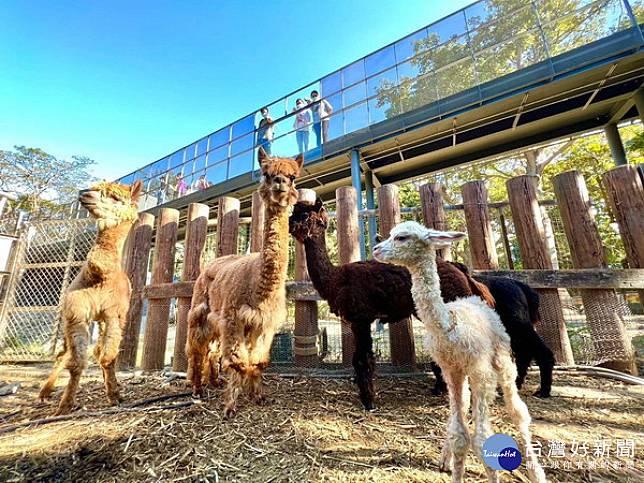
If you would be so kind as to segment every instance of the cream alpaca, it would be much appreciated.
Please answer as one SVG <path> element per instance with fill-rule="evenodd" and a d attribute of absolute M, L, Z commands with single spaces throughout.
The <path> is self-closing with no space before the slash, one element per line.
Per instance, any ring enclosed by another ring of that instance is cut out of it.
<path fill-rule="evenodd" d="M 127 274 L 121 269 L 123 246 L 131 227 L 137 216 L 136 204 L 142 189 L 142 181 L 137 181 L 131 187 L 114 183 L 100 183 L 81 195 L 80 202 L 97 221 L 99 233 L 96 241 L 79 273 L 68 289 L 61 304 L 61 314 L 64 324 L 64 346 L 57 359 L 51 374 L 40 392 L 40 398 L 44 399 L 50 396 L 58 376 L 63 368 L 67 367 L 70 373 L 70 379 L 55 414 L 63 414 L 71 411 L 81 375 L 87 364 L 87 353 L 90 323 L 94 320 L 99 321 L 99 338 L 94 351 L 95 357 L 102 367 L 108 400 L 114 405 L 120 401 L 119 389 L 115 374 L 115 363 L 129 306 L 131 288 Z"/>
<path fill-rule="evenodd" d="M 186 350 L 189 364 L 188 377 L 192 383 L 194 396 L 201 396 L 204 375 L 216 382 L 219 364 L 228 377 L 228 383 L 224 394 L 225 414 L 230 415 L 235 412 L 237 398 L 243 387 L 248 388 L 253 399 L 262 402 L 261 373 L 269 362 L 271 344 L 277 325 L 287 318 L 285 285 L 288 261 L 288 208 L 298 200 L 294 180 L 299 175 L 303 162 L 301 154 L 297 159 L 268 157 L 260 147 L 259 156 L 262 172 L 259 192 L 265 203 L 264 239 L 262 252 L 241 256 L 234 255 L 219 258 L 206 267 L 196 281 L 188 321 L 188 335 Z"/>
<path fill-rule="evenodd" d="M 374 257 L 380 261 L 403 265 L 409 269 L 412 279 L 412 294 L 420 319 L 424 322 L 431 356 L 442 369 L 449 390 L 450 412 L 447 434 L 441 457 L 441 469 L 446 470 L 453 458 L 452 482 L 462 482 L 464 474 L 465 459 L 470 443 L 478 457 L 482 460 L 482 445 L 491 434 L 488 407 L 499 382 L 503 391 L 506 408 L 524 440 L 524 449 L 531 444 L 529 411 L 519 396 L 515 382 L 517 376 L 516 367 L 511 358 L 510 340 L 496 312 L 478 297 L 473 296 L 446 303 L 441 299 L 436 262 L 436 250 L 465 237 L 463 232 L 444 232 L 428 229 L 414 222 L 406 222 L 394 227 L 388 240 L 374 246 Z M 534 482 L 545 482 L 545 474 L 534 456 L 525 452 L 530 480 Z M 468 379 L 472 390 L 472 401 L 474 412 L 475 434 L 472 442 L 466 424 L 466 415 L 469 410 Z M 484 464 L 489 482 L 498 482 L 497 472 Z"/>

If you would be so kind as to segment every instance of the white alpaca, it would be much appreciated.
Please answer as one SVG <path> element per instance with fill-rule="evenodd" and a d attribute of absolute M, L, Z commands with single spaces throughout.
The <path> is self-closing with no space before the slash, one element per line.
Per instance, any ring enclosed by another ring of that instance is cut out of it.
<path fill-rule="evenodd" d="M 452 480 L 457 483 L 463 481 L 465 460 L 470 441 L 477 456 L 482 460 L 482 447 L 486 439 L 492 434 L 489 421 L 488 405 L 495 395 L 497 383 L 501 385 L 506 406 L 524 441 L 524 448 L 530 481 L 546 482 L 545 474 L 534 455 L 525 451 L 531 444 L 530 417 L 527 407 L 518 394 L 515 382 L 517 376 L 516 367 L 511 356 L 510 340 L 497 313 L 478 297 L 472 296 L 445 303 L 441 297 L 436 262 L 436 250 L 465 237 L 463 232 L 444 232 L 428 229 L 415 222 L 405 222 L 395 227 L 387 240 L 374 247 L 374 257 L 379 261 L 403 265 L 410 271 L 412 279 L 412 295 L 419 316 L 426 328 L 430 354 L 442 369 L 449 390 L 450 412 L 446 440 L 443 447 L 440 465 L 442 470 L 447 470 L 453 455 Z M 474 412 L 475 434 L 472 442 L 466 424 L 466 415 L 470 409 L 466 377 L 471 387 Z M 484 464 L 489 482 L 498 482 L 497 472 Z"/>

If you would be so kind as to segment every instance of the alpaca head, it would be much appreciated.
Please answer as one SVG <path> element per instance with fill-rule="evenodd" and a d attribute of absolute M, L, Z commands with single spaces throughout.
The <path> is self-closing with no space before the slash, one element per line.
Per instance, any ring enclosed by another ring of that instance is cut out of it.
<path fill-rule="evenodd" d="M 116 226 L 123 222 L 136 220 L 138 215 L 137 203 L 142 191 L 142 181 L 138 180 L 132 186 L 109 182 L 102 182 L 93 186 L 79 196 L 79 200 L 83 207 L 88 210 L 92 217 L 97 219 L 98 229 L 102 230 Z"/>
<path fill-rule="evenodd" d="M 261 196 L 266 203 L 275 207 L 285 208 L 296 203 L 298 195 L 295 185 L 295 180 L 300 174 L 301 169 L 303 165 L 303 157 L 301 153 L 297 158 L 285 158 L 268 156 L 264 149 L 260 146 L 258 156 L 262 175 L 259 190 Z"/>
<path fill-rule="evenodd" d="M 311 204 L 299 201 L 294 207 L 293 212 L 289 219 L 289 231 L 297 241 L 303 242 L 307 239 L 316 239 L 324 236 L 328 225 L 328 217 L 321 198 L 317 198 L 315 204 Z"/>
<path fill-rule="evenodd" d="M 435 250 L 449 245 L 464 238 L 466 234 L 461 232 L 447 231 L 440 231 L 427 228 L 416 222 L 408 221 L 400 224 L 393 228 L 388 239 L 376 245 L 373 250 L 374 258 L 382 262 L 393 263 L 409 267 L 413 266 L 425 260 L 428 251 L 435 252 Z"/>

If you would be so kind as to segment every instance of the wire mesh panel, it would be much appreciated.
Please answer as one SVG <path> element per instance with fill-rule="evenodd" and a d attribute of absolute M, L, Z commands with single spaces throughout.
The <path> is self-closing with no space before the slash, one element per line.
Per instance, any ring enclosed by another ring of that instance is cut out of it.
<path fill-rule="evenodd" d="M 16 361 L 50 359 L 55 351 L 60 330 L 59 317 L 60 305 L 64 292 L 77 274 L 95 240 L 96 234 L 93 219 L 76 219 L 74 220 L 55 220 L 33 223 L 25 229 L 19 242 L 16 265 L 8 283 L 7 296 L 0 315 L 0 359 Z"/>

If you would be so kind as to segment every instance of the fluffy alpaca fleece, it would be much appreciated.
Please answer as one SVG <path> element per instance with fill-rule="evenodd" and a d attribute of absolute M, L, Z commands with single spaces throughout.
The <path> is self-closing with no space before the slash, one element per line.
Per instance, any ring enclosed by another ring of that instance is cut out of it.
<path fill-rule="evenodd" d="M 378 262 L 373 260 L 336 266 L 331 263 L 327 251 L 325 236 L 328 223 L 328 217 L 320 199 L 313 205 L 301 202 L 297 203 L 289 220 L 289 229 L 293 237 L 304 244 L 308 271 L 311 281 L 321 297 L 328 301 L 331 311 L 350 323 L 356 346 L 352 361 L 361 402 L 367 411 L 375 409 L 375 389 L 374 385 L 375 357 L 372 347 L 371 323 L 377 318 L 382 322 L 396 322 L 415 314 L 414 304 L 411 293 L 411 279 L 407 268 Z M 439 260 L 438 267 L 441 294 L 446 301 L 471 295 L 478 295 L 493 305 L 494 301 L 485 287 L 467 275 L 467 269 L 463 270 L 451 263 Z M 438 367 L 434 363 L 433 369 L 438 372 Z"/>
<path fill-rule="evenodd" d="M 492 434 L 489 419 L 488 407 L 498 384 L 502 387 L 506 407 L 524 442 L 524 449 L 531 445 L 530 418 L 527 407 L 519 396 L 516 384 L 517 372 L 511 356 L 510 340 L 497 313 L 477 297 L 462 298 L 445 304 L 441 297 L 436 262 L 436 249 L 463 238 L 465 234 L 457 232 L 444 232 L 428 229 L 415 222 L 405 222 L 393 228 L 389 239 L 374 247 L 374 257 L 384 262 L 402 264 L 409 269 L 412 279 L 412 294 L 417 311 L 425 326 L 431 356 L 441 367 L 448 387 L 450 407 L 447 439 L 443 447 L 440 467 L 446 470 L 452 461 L 452 481 L 463 482 L 466 455 L 471 443 L 477 456 L 482 460 L 482 447 L 486 439 Z M 530 481 L 545 482 L 545 475 L 534 455 L 525 451 Z M 467 380 L 471 386 L 474 411 L 475 434 L 471 442 L 465 416 L 469 410 Z M 489 482 L 498 482 L 497 472 L 484 464 Z"/>
<path fill-rule="evenodd" d="M 188 335 L 186 350 L 189 363 L 188 378 L 192 383 L 194 396 L 201 396 L 205 379 L 217 383 L 219 367 L 227 374 L 227 386 L 224 394 L 225 416 L 235 413 L 237 397 L 245 386 L 255 402 L 262 402 L 261 372 L 269 364 L 271 343 L 278 324 L 287 318 L 285 286 L 288 262 L 288 208 L 298 200 L 294 180 L 299 174 L 303 161 L 301 154 L 297 159 L 268 157 L 260 147 L 259 156 L 262 172 L 259 192 L 265 203 L 265 215 L 263 247 L 261 252 L 242 256 L 235 255 L 218 258 L 203 269 L 195 284 L 188 320 Z"/>
<path fill-rule="evenodd" d="M 137 216 L 136 204 L 142 188 L 141 180 L 130 186 L 113 183 L 100 183 L 81 195 L 80 202 L 97 221 L 99 233 L 97 239 L 80 271 L 68 289 L 62 301 L 61 316 L 64 323 L 64 343 L 62 351 L 58 354 L 53 370 L 40 392 L 40 398 L 44 400 L 50 396 L 58 376 L 65 366 L 70 372 L 70 378 L 55 415 L 64 414 L 72 409 L 81 374 L 86 367 L 90 324 L 94 320 L 99 321 L 99 339 L 93 354 L 102 367 L 108 401 L 116 405 L 120 400 L 119 389 L 115 374 L 115 365 L 130 299 L 131 289 L 129 279 L 121 267 L 123 247 L 131 227 Z"/>

